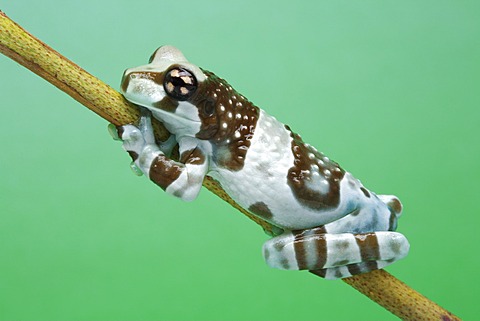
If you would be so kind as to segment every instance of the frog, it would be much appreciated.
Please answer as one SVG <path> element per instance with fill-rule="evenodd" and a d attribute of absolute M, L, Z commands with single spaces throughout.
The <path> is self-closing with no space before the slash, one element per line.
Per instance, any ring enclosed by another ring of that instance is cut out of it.
<path fill-rule="evenodd" d="M 362 183 L 323 153 L 307 143 L 289 127 L 255 105 L 237 91 L 225 80 L 189 62 L 180 50 L 169 44 L 154 51 L 147 64 L 125 70 L 121 82 L 121 92 L 126 99 L 141 109 L 140 122 L 116 127 L 113 135 L 122 142 L 124 148 L 132 158 L 132 168 L 139 174 L 143 174 L 167 193 L 185 201 L 196 200 L 206 175 L 216 180 L 230 197 L 244 209 L 275 227 L 276 233 L 263 244 L 263 256 L 268 266 L 283 270 L 309 270 L 326 279 L 340 279 L 384 268 L 408 255 L 410 246 L 407 238 L 396 230 L 403 206 L 395 195 L 378 195 L 364 187 Z M 171 135 L 167 141 L 156 141 L 152 125 L 152 118 L 161 122 Z M 178 161 L 172 157 L 172 150 L 178 145 Z"/>

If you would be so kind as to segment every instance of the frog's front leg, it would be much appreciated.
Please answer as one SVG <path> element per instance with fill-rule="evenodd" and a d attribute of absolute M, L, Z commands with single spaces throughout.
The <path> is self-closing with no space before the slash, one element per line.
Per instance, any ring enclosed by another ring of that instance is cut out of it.
<path fill-rule="evenodd" d="M 321 228 L 298 231 L 289 231 L 266 242 L 263 249 L 265 259 L 268 265 L 275 268 L 293 270 L 314 270 L 316 274 L 329 279 L 337 279 L 368 272 L 382 268 L 406 256 L 409 249 L 409 243 L 401 233 L 384 231 L 359 234 L 346 233 L 336 234 L 323 233 Z"/>
<path fill-rule="evenodd" d="M 129 153 L 133 160 L 136 167 L 146 176 L 168 193 L 187 201 L 195 200 L 201 188 L 204 177 L 208 169 L 207 159 L 202 151 L 196 144 L 196 140 L 187 138 L 180 142 L 180 162 L 175 161 L 167 157 L 155 141 L 150 115 L 142 112 L 142 116 L 138 127 L 131 125 L 122 126 L 118 128 L 118 136 L 123 142 L 124 149 Z"/>

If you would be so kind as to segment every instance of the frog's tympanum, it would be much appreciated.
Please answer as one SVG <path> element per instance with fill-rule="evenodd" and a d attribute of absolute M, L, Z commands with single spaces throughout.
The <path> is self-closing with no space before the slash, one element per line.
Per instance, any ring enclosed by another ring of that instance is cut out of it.
<path fill-rule="evenodd" d="M 168 193 L 187 201 L 193 200 L 198 196 L 205 174 L 215 178 L 232 199 L 244 208 L 281 229 L 283 233 L 268 240 L 263 247 L 264 258 L 271 267 L 293 270 L 311 270 L 328 279 L 342 278 L 382 268 L 406 256 L 409 249 L 409 243 L 403 235 L 394 231 L 403 207 L 397 197 L 389 195 L 377 195 L 367 189 L 347 171 L 303 140 L 287 126 L 257 107 L 234 89 L 223 79 L 187 61 L 179 50 L 171 46 L 162 46 L 154 52 L 148 64 L 125 71 L 121 86 L 122 92 L 126 99 L 151 111 L 144 112 L 139 126 L 129 125 L 120 127 L 118 133 L 125 149 L 133 159 L 133 165 Z M 155 142 L 149 114 L 161 121 L 172 135 L 166 142 Z M 179 162 L 170 158 L 172 147 L 179 143 Z"/>

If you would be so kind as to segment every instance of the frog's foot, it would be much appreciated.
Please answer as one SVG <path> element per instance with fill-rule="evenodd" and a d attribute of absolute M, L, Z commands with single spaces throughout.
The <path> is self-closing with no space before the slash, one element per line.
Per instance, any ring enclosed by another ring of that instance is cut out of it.
<path fill-rule="evenodd" d="M 141 111 L 141 116 L 138 127 L 130 124 L 117 127 L 117 138 L 122 141 L 124 150 L 127 151 L 133 160 L 131 167 L 134 172 L 139 175 L 144 174 L 148 177 L 151 165 L 155 158 L 163 154 L 159 147 L 155 141 L 153 128 L 151 122 L 151 113 L 143 107 Z M 115 139 L 115 134 L 112 127 L 109 127 L 109 131 Z"/>
<path fill-rule="evenodd" d="M 293 270 L 312 270 L 317 274 L 328 279 L 338 279 L 382 268 L 406 256 L 409 250 L 409 244 L 407 240 L 402 234 L 394 232 L 379 232 L 360 234 L 343 233 L 339 234 L 320 234 L 313 229 L 297 232 L 287 232 L 266 242 L 263 249 L 265 258 L 268 265 L 275 268 Z"/>

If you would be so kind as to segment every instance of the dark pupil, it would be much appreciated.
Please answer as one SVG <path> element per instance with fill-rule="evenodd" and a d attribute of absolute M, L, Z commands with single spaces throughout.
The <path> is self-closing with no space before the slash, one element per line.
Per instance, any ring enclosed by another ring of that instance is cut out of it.
<path fill-rule="evenodd" d="M 177 100 L 186 100 L 191 97 L 197 88 L 197 82 L 195 77 L 188 70 L 181 68 L 174 68 L 167 73 L 164 79 L 164 88 L 167 94 L 173 98 Z"/>

